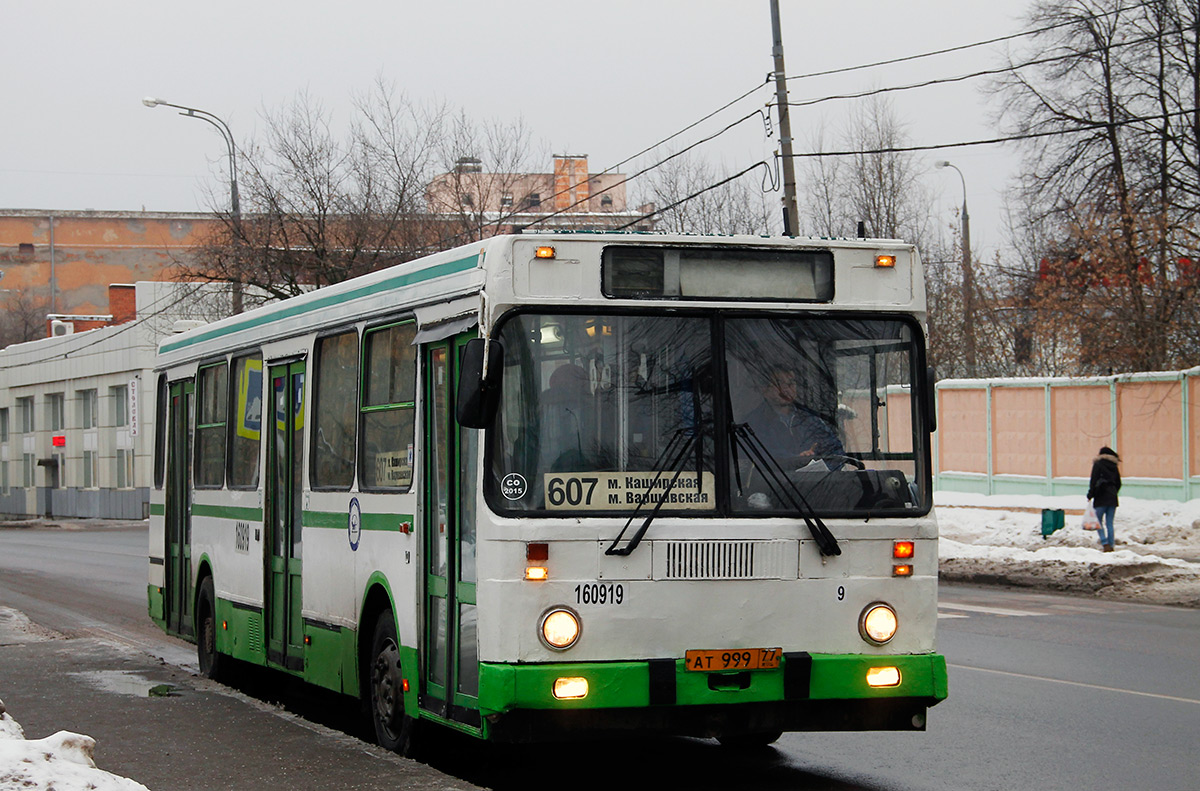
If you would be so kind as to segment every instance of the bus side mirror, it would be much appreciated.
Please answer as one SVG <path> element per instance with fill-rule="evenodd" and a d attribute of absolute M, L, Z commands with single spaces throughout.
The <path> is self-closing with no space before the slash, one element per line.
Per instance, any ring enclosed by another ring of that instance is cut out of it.
<path fill-rule="evenodd" d="M 468 341 L 462 354 L 457 395 L 456 416 L 460 425 L 467 428 L 482 429 L 491 424 L 498 408 L 503 365 L 503 348 L 499 341 L 478 338 Z M 486 375 L 485 379 L 485 352 L 486 356 Z"/>
<path fill-rule="evenodd" d="M 937 376 L 934 367 L 930 366 L 926 372 L 926 398 L 925 402 L 926 420 L 929 432 L 931 433 L 937 430 L 937 410 L 936 387 Z"/>

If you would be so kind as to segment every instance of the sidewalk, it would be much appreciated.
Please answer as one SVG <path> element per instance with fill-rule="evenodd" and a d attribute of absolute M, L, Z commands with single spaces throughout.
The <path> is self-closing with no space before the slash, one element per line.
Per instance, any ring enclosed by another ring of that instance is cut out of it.
<path fill-rule="evenodd" d="M 95 763 L 102 770 L 133 779 L 154 791 L 192 791 L 258 788 L 475 789 L 471 785 L 342 733 L 306 720 L 158 660 L 138 650 L 90 638 L 69 638 L 31 624 L 15 610 L 0 607 L 0 697 L 29 740 L 44 738 L 62 729 L 95 738 Z"/>

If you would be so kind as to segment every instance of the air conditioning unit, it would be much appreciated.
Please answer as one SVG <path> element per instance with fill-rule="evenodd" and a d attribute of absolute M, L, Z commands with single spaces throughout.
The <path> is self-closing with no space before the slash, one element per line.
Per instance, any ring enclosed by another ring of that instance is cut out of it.
<path fill-rule="evenodd" d="M 55 337 L 63 336 L 72 334 L 76 331 L 73 322 L 58 320 L 51 321 L 51 334 Z"/>

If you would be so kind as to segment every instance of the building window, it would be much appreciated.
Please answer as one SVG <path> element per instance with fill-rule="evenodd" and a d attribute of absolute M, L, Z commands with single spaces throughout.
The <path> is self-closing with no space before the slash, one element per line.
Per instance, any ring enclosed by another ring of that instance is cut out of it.
<path fill-rule="evenodd" d="M 233 361 L 233 424 L 229 433 L 231 446 L 230 451 L 229 488 L 254 489 L 258 486 L 260 451 L 261 444 L 263 363 L 261 355 L 238 358 Z"/>
<path fill-rule="evenodd" d="M 7 407 L 3 408 L 0 408 L 0 443 L 6 443 L 9 439 L 9 411 Z"/>
<path fill-rule="evenodd" d="M 92 429 L 98 427 L 98 401 L 96 388 L 85 390 L 77 391 L 80 407 L 80 427 L 83 429 Z"/>
<path fill-rule="evenodd" d="M 32 396 L 17 398 L 17 404 L 20 415 L 20 431 L 23 433 L 30 433 L 35 431 L 34 410 L 34 401 Z"/>
<path fill-rule="evenodd" d="M 0 463 L 0 493 L 6 495 L 10 494 L 9 461 L 3 459 Z"/>
<path fill-rule="evenodd" d="M 46 405 L 47 421 L 49 430 L 53 432 L 62 431 L 65 427 L 65 411 L 64 407 L 65 399 L 63 393 L 51 393 L 47 395 Z"/>
<path fill-rule="evenodd" d="M 603 209 L 612 209 L 614 204 L 613 198 L 608 194 L 604 194 L 601 199 L 600 204 Z"/>
<path fill-rule="evenodd" d="M 82 465 L 82 488 L 87 489 L 94 489 L 99 487 L 98 476 L 98 452 L 94 450 L 86 450 L 83 452 Z"/>
<path fill-rule="evenodd" d="M 540 193 L 529 193 L 526 198 L 526 206 L 531 209 L 539 208 L 541 204 Z"/>
<path fill-rule="evenodd" d="M 196 437 L 195 485 L 199 488 L 220 488 L 224 483 L 228 389 L 228 369 L 225 362 L 200 369 Z"/>
<path fill-rule="evenodd" d="M 316 345 L 316 369 L 314 415 L 314 435 L 312 445 L 313 466 L 311 472 L 313 487 L 346 490 L 351 487 L 354 477 L 356 439 L 357 387 L 359 364 L 359 348 L 357 331 L 350 331 L 342 334 L 320 338 Z"/>
<path fill-rule="evenodd" d="M 129 422 L 128 393 L 128 385 L 110 387 L 110 398 L 112 402 L 112 424 L 114 427 L 121 428 L 128 426 Z"/>
<path fill-rule="evenodd" d="M 23 486 L 26 488 L 31 488 L 35 486 L 35 480 L 34 476 L 35 468 L 35 455 L 27 453 L 22 455 L 23 479 Z"/>
<path fill-rule="evenodd" d="M 511 208 L 513 204 L 513 197 L 511 193 L 503 193 L 500 199 L 500 206 L 503 208 Z"/>
<path fill-rule="evenodd" d="M 416 360 L 416 348 L 412 343 L 416 330 L 416 323 L 409 322 L 368 331 L 365 335 L 364 374 L 361 435 L 363 439 L 360 464 L 361 484 L 364 489 L 406 490 L 411 486 L 413 475 Z"/>
<path fill-rule="evenodd" d="M 18 250 L 18 254 L 22 256 L 30 257 L 34 255 L 35 249 L 33 243 L 19 243 Z"/>
<path fill-rule="evenodd" d="M 117 449 L 115 463 L 115 474 L 116 488 L 121 489 L 129 489 L 134 487 L 134 453 L 132 449 Z"/>
<path fill-rule="evenodd" d="M 462 193 L 460 196 L 460 203 L 462 206 L 470 208 L 474 206 L 474 201 L 472 195 L 468 193 Z"/>
<path fill-rule="evenodd" d="M 56 482 L 55 488 L 64 488 L 66 485 L 66 457 L 65 453 L 53 453 L 52 458 L 57 462 L 56 469 L 57 474 L 52 476 L 47 481 L 47 485 Z M 48 477 L 52 475 L 47 467 L 47 471 Z"/>

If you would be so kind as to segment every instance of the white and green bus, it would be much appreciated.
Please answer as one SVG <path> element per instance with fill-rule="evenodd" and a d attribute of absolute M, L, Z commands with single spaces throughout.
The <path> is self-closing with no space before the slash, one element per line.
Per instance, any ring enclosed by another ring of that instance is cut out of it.
<path fill-rule="evenodd" d="M 381 744 L 403 751 L 416 721 L 436 723 L 487 739 L 521 741 L 632 733 L 706 735 L 730 744 L 768 743 L 787 730 L 924 730 L 927 709 L 947 696 L 946 661 L 936 652 L 937 538 L 931 491 L 932 385 L 925 358 L 923 273 L 916 249 L 897 241 L 590 233 L 502 236 L 396 266 L 169 337 L 159 347 L 156 450 L 149 553 L 149 612 L 166 631 L 197 642 L 201 671 L 215 677 L 236 658 L 363 700 Z"/>

